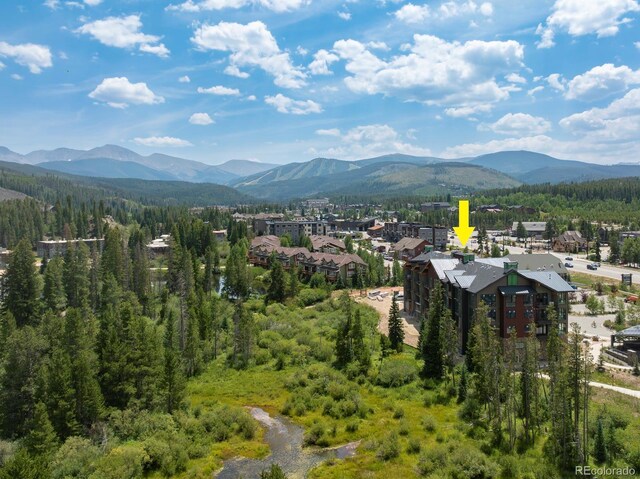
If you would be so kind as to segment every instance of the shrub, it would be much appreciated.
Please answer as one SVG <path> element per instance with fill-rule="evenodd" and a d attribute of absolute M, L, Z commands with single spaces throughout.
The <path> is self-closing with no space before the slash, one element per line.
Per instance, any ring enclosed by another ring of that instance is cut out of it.
<path fill-rule="evenodd" d="M 400 419 L 404 417 L 405 413 L 403 408 L 402 408 L 399 407 L 394 410 L 393 418 L 396 419 Z"/>
<path fill-rule="evenodd" d="M 433 473 L 438 470 L 442 470 L 447 464 L 447 459 L 449 455 L 449 452 L 445 446 L 437 445 L 436 446 L 425 450 L 421 455 L 418 461 L 418 471 L 423 477 Z"/>
<path fill-rule="evenodd" d="M 409 434 L 409 427 L 408 423 L 404 420 L 400 423 L 399 427 L 398 432 L 401 436 L 408 436 Z"/>
<path fill-rule="evenodd" d="M 297 301 L 300 306 L 303 307 L 309 306 L 319 302 L 324 301 L 327 297 L 327 290 L 320 288 L 311 288 L 309 289 L 304 289 L 300 291 L 297 297 Z"/>
<path fill-rule="evenodd" d="M 324 424 L 320 422 L 315 422 L 311 427 L 304 435 L 304 441 L 305 445 L 311 445 L 324 446 L 328 445 L 328 441 L 325 436 L 325 428 Z"/>
<path fill-rule="evenodd" d="M 88 477 L 93 472 L 94 468 L 93 464 L 100 455 L 99 449 L 92 444 L 90 440 L 80 437 L 69 437 L 56 453 L 51 464 L 51 477 L 55 479 Z"/>
<path fill-rule="evenodd" d="M 376 455 L 379 459 L 386 461 L 390 460 L 399 456 L 400 452 L 400 448 L 397 434 L 394 431 L 381 440 Z"/>
<path fill-rule="evenodd" d="M 417 378 L 417 368 L 414 362 L 409 360 L 403 359 L 389 358 L 383 362 L 377 377 L 377 383 L 385 387 L 398 387 L 411 382 Z"/>
<path fill-rule="evenodd" d="M 345 427 L 346 432 L 353 433 L 357 431 L 359 427 L 359 424 L 357 420 L 353 420 L 353 421 L 348 422 Z"/>
<path fill-rule="evenodd" d="M 452 452 L 450 459 L 450 474 L 453 479 L 491 479 L 497 477 L 498 473 L 498 468 L 496 464 L 475 448 L 460 448 Z"/>
<path fill-rule="evenodd" d="M 149 462 L 150 458 L 140 443 L 127 443 L 114 448 L 107 454 L 101 457 L 96 463 L 95 471 L 91 476 L 92 479 L 136 479 L 143 476 L 145 465 Z"/>
<path fill-rule="evenodd" d="M 422 420 L 422 424 L 425 431 L 430 432 L 434 432 L 437 428 L 437 423 L 434 417 L 429 415 L 426 415 Z"/>
<path fill-rule="evenodd" d="M 410 438 L 408 442 L 407 448 L 406 450 L 408 454 L 415 454 L 419 453 L 421 449 L 421 445 L 419 440 L 416 438 Z"/>

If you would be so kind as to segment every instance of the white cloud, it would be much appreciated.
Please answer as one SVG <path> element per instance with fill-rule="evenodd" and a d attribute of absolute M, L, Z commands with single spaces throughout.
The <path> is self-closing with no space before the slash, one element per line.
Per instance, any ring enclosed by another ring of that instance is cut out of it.
<path fill-rule="evenodd" d="M 125 108 L 131 105 L 148 105 L 164 103 L 164 98 L 153 93 L 148 87 L 146 83 L 132 83 L 125 77 L 115 77 L 111 78 L 105 78 L 89 95 L 90 98 L 105 103 L 114 108 Z"/>
<path fill-rule="evenodd" d="M 311 3 L 311 0 L 203 0 L 196 3 L 192 0 L 188 0 L 183 3 L 176 5 L 169 5 L 166 10 L 172 10 L 194 12 L 220 10 L 229 8 L 236 9 L 251 5 L 259 6 L 279 13 L 296 10 Z"/>
<path fill-rule="evenodd" d="M 527 80 L 522 76 L 516 73 L 510 73 L 504 78 L 508 81 L 513 83 L 526 84 Z"/>
<path fill-rule="evenodd" d="M 308 50 L 303 47 L 299 45 L 298 47 L 297 45 L 296 52 L 300 55 L 305 56 L 308 54 Z"/>
<path fill-rule="evenodd" d="M 338 16 L 343 20 L 347 21 L 351 20 L 351 13 L 347 12 L 340 11 L 339 13 L 338 11 Z"/>
<path fill-rule="evenodd" d="M 341 135 L 341 133 L 339 129 L 335 128 L 331 129 L 319 129 L 315 131 L 316 134 L 322 136 L 332 136 L 337 137 Z"/>
<path fill-rule="evenodd" d="M 122 17 L 109 17 L 82 25 L 76 32 L 90 35 L 104 45 L 119 48 L 129 49 L 138 47 L 141 52 L 150 53 L 165 58 L 169 56 L 170 52 L 160 41 L 161 37 L 153 35 L 146 34 L 141 31 L 142 23 L 140 19 L 140 15 L 131 15 Z"/>
<path fill-rule="evenodd" d="M 623 97 L 612 102 L 605 108 L 593 108 L 589 110 L 571 115 L 560 120 L 560 125 L 575 134 L 584 134 L 594 142 L 629 141 L 638 142 L 637 133 L 640 129 L 640 87 L 630 91 Z"/>
<path fill-rule="evenodd" d="M 246 100 L 249 101 L 256 101 L 257 99 L 258 98 L 254 95 L 250 95 L 246 97 Z"/>
<path fill-rule="evenodd" d="M 523 66 L 524 47 L 516 41 L 488 41 L 448 42 L 435 36 L 415 34 L 413 44 L 404 45 L 403 49 L 409 53 L 394 56 L 388 61 L 383 60 L 367 49 L 365 45 L 355 40 L 342 40 L 335 42 L 333 51 L 346 62 L 345 68 L 351 75 L 345 78 L 346 86 L 356 93 L 381 94 L 450 108 L 449 114 L 460 116 L 489 111 L 494 103 L 508 99 L 512 86 L 500 86 L 496 81 L 496 75 L 503 75 Z"/>
<path fill-rule="evenodd" d="M 421 6 L 410 3 L 405 5 L 397 11 L 394 14 L 397 19 L 402 22 L 410 24 L 422 23 L 429 17 L 430 13 L 430 9 L 427 4 Z"/>
<path fill-rule="evenodd" d="M 183 139 L 172 137 L 164 136 L 166 137 L 159 137 L 154 136 L 150 137 L 146 137 L 144 138 L 138 137 L 133 140 L 137 144 L 149 147 L 158 147 L 162 148 L 167 147 L 181 147 L 194 146 L 188 141 Z"/>
<path fill-rule="evenodd" d="M 245 25 L 237 23 L 220 22 L 216 25 L 203 24 L 196 29 L 191 40 L 202 51 L 212 50 L 230 52 L 229 61 L 231 65 L 238 67 L 247 66 L 260 68 L 274 77 L 274 83 L 279 86 L 287 88 L 300 88 L 305 85 L 306 74 L 299 68 L 292 64 L 289 54 L 281 51 L 275 39 L 264 23 L 255 21 Z"/>
<path fill-rule="evenodd" d="M 339 60 L 338 56 L 323 49 L 322 49 L 314 54 L 314 59 L 309 65 L 309 69 L 312 74 L 317 75 L 331 75 L 332 71 L 328 68 L 331 64 Z"/>
<path fill-rule="evenodd" d="M 189 123 L 196 125 L 206 126 L 214 123 L 214 120 L 206 113 L 193 113 L 189 119 Z"/>
<path fill-rule="evenodd" d="M 12 58 L 16 63 L 22 66 L 28 67 L 31 73 L 36 74 L 40 74 L 43 68 L 47 68 L 52 66 L 52 55 L 49 47 L 42 45 L 29 43 L 13 45 L 5 42 L 0 42 L 0 57 Z"/>
<path fill-rule="evenodd" d="M 229 65 L 225 68 L 224 73 L 228 75 L 233 76 L 244 79 L 249 78 L 249 74 L 240 70 L 236 65 Z"/>
<path fill-rule="evenodd" d="M 96 6 L 102 3 L 104 0 L 83 0 L 83 4 L 75 1 L 65 1 L 64 4 L 69 7 L 84 8 L 84 5 L 91 6 Z M 59 8 L 60 4 L 60 0 L 45 0 L 43 4 L 49 8 L 54 9 Z"/>
<path fill-rule="evenodd" d="M 634 44 L 636 48 L 640 50 L 640 41 L 636 42 Z"/>
<path fill-rule="evenodd" d="M 11 75 L 11 78 L 17 81 L 23 80 L 23 77 L 20 75 L 15 73 Z"/>
<path fill-rule="evenodd" d="M 546 78 L 547 83 L 554 89 L 560 91 L 565 91 L 566 87 L 565 86 L 566 81 L 559 73 L 555 73 L 550 75 Z"/>
<path fill-rule="evenodd" d="M 299 115 L 305 115 L 313 113 L 322 113 L 323 110 L 321 105 L 311 100 L 294 100 L 279 93 L 274 96 L 265 96 L 265 103 L 273 106 L 281 113 Z"/>
<path fill-rule="evenodd" d="M 540 24 L 536 32 L 541 35 L 541 39 L 538 43 L 538 48 L 551 48 L 554 44 L 554 37 L 557 32 L 566 32 L 572 36 L 580 36 L 590 34 L 595 34 L 599 37 L 613 36 L 618 33 L 620 25 L 631 21 L 627 14 L 640 11 L 640 6 L 636 0 L 599 0 L 595 1 L 573 0 L 556 0 L 551 15 L 547 17 L 545 25 Z"/>
<path fill-rule="evenodd" d="M 489 2 L 485 2 L 479 5 L 471 0 L 465 1 L 447 1 L 443 2 L 437 7 L 428 4 L 418 5 L 411 3 L 406 4 L 394 13 L 397 20 L 409 24 L 417 24 L 424 23 L 428 20 L 443 21 L 458 17 L 468 16 L 478 14 L 490 18 L 493 14 L 493 5 Z"/>
<path fill-rule="evenodd" d="M 332 157 L 349 159 L 370 157 L 393 153 L 399 153 L 431 156 L 431 150 L 402 141 L 401 136 L 394 128 L 385 124 L 374 124 L 354 127 L 342 135 L 339 129 L 317 130 L 316 134 L 330 138 L 340 138 L 340 144 L 331 147 L 321 152 L 325 155 Z"/>
<path fill-rule="evenodd" d="M 544 134 L 551 129 L 551 123 L 543 118 L 524 113 L 508 113 L 494 123 L 480 126 L 479 130 L 490 130 L 496 133 L 507 135 L 532 136 Z"/>
<path fill-rule="evenodd" d="M 632 85 L 640 84 L 640 70 L 635 71 L 624 65 L 617 67 L 610 63 L 597 66 L 586 72 L 584 74 L 578 75 L 568 82 L 568 87 L 565 96 L 568 99 L 576 99 L 590 101 L 597 100 L 612 94 L 624 92 Z"/>
<path fill-rule="evenodd" d="M 214 87 L 206 88 L 198 87 L 196 92 L 200 93 L 216 95 L 221 96 L 239 96 L 240 92 L 238 89 L 221 86 L 212 86 Z"/>
<path fill-rule="evenodd" d="M 537 136 L 514 138 L 509 138 L 497 140 L 492 140 L 486 143 L 473 143 L 463 144 L 447 148 L 442 152 L 442 156 L 446 158 L 457 158 L 475 156 L 502 151 L 526 150 L 562 156 L 559 152 L 563 149 L 558 147 L 558 142 L 545 135 L 537 135 Z"/>
<path fill-rule="evenodd" d="M 190 83 L 191 81 L 190 77 L 186 75 L 181 77 L 177 80 L 181 83 Z"/>
<path fill-rule="evenodd" d="M 544 90 L 544 87 L 542 86 L 537 86 L 527 91 L 527 93 L 529 96 L 533 96 L 537 93 Z"/>

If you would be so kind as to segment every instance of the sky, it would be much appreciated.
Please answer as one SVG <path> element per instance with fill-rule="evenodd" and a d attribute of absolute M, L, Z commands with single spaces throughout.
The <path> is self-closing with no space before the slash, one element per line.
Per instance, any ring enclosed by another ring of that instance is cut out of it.
<path fill-rule="evenodd" d="M 466 1 L 339 0 L 15 0 L 0 2 L 0 144 L 20 153 L 62 147 L 85 149 L 116 143 L 143 154 L 160 152 L 217 165 L 231 159 L 250 159 L 273 164 L 322 158 L 357 159 L 392 153 L 458 158 L 505 150 L 531 150 L 562 158 L 601 163 L 637 162 L 640 149 L 640 4 L 638 0 L 518 0 Z"/>

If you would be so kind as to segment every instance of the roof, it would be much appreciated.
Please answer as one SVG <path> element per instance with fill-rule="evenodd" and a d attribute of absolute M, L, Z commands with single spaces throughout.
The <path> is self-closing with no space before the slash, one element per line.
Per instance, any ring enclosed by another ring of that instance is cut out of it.
<path fill-rule="evenodd" d="M 540 283 L 552 290 L 558 292 L 573 292 L 574 290 L 559 274 L 553 271 L 518 271 L 521 275 L 527 278 Z"/>
<path fill-rule="evenodd" d="M 310 239 L 314 250 L 319 250 L 324 247 L 327 246 L 344 250 L 346 249 L 344 242 L 336 238 L 320 235 L 311 235 Z"/>
<path fill-rule="evenodd" d="M 581 235 L 580 231 L 567 231 L 563 233 L 555 238 L 556 241 L 565 242 L 571 242 L 586 243 L 586 241 Z"/>
<path fill-rule="evenodd" d="M 251 248 L 254 248 L 266 246 L 273 247 L 277 247 L 281 245 L 280 238 L 274 235 L 267 235 L 263 236 L 259 236 L 254 238 L 251 242 Z"/>
<path fill-rule="evenodd" d="M 554 271 L 560 274 L 567 274 L 567 270 L 562 261 L 557 257 L 551 254 L 546 253 L 544 254 L 514 254 L 504 258 L 505 261 L 510 261 L 517 262 L 520 269 L 534 271 Z"/>
<path fill-rule="evenodd" d="M 396 251 L 402 251 L 408 249 L 414 249 L 418 248 L 425 243 L 429 243 L 428 241 L 420 238 L 403 238 L 392 247 Z"/>
<path fill-rule="evenodd" d="M 376 231 L 384 229 L 384 225 L 375 225 L 368 228 L 369 230 L 373 230 Z"/>
<path fill-rule="evenodd" d="M 438 251 L 432 251 L 428 252 L 424 252 L 411 259 L 407 261 L 407 264 L 414 265 L 417 263 L 421 263 L 425 264 L 430 261 L 434 259 L 451 259 L 450 256 Z"/>
<path fill-rule="evenodd" d="M 631 327 L 618 332 L 613 336 L 620 336 L 633 337 L 640 338 L 640 325 L 636 325 Z"/>
<path fill-rule="evenodd" d="M 432 259 L 431 264 L 439 278 L 442 280 L 446 277 L 445 272 L 449 270 L 453 270 L 457 265 L 460 261 L 457 259 L 448 258 L 446 259 Z"/>
<path fill-rule="evenodd" d="M 526 231 L 538 231 L 542 232 L 546 230 L 546 222 L 521 222 L 524 227 Z M 516 231 L 518 224 L 518 222 L 513 222 L 512 227 L 512 231 Z"/>
<path fill-rule="evenodd" d="M 324 253 L 311 253 L 304 248 L 297 248 L 303 251 L 299 251 L 305 256 L 308 261 L 320 263 L 325 262 L 332 262 L 340 266 L 354 262 L 355 263 L 363 265 L 367 264 L 356 254 L 347 254 L 343 255 Z"/>

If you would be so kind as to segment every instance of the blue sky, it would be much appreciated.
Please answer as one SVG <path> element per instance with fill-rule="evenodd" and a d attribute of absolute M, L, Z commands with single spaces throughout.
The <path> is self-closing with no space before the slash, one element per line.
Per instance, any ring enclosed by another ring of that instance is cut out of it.
<path fill-rule="evenodd" d="M 307 160 L 320 156 L 354 160 L 394 152 L 455 158 L 508 149 L 527 149 L 565 158 L 602 163 L 637 162 L 640 143 L 640 5 L 637 0 L 404 1 L 400 0 L 32 0 L 0 3 L 0 144 L 21 153 L 59 147 L 86 149 L 112 142 L 145 154 L 157 151 L 216 164 L 238 157 L 276 163 Z"/>

